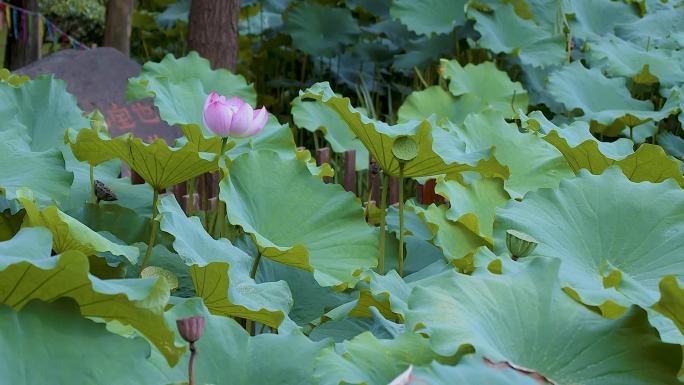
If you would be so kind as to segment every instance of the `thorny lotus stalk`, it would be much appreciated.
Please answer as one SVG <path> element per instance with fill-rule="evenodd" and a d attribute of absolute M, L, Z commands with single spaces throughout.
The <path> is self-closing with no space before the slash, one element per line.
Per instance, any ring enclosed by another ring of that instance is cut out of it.
<path fill-rule="evenodd" d="M 404 163 L 400 162 L 399 166 L 400 170 L 399 181 L 399 274 L 402 278 L 404 274 Z"/>
<path fill-rule="evenodd" d="M 255 279 L 261 257 L 261 253 L 257 251 L 257 254 L 251 268 L 250 273 L 250 278 Z M 253 326 L 253 321 L 252 321 L 248 319 L 246 321 L 245 328 L 250 335 L 251 335 L 255 334 L 252 332 Z"/>
<path fill-rule="evenodd" d="M 141 275 L 143 270 L 147 267 L 152 250 L 156 239 L 156 235 L 158 224 L 156 218 L 158 214 L 158 209 L 157 207 L 159 192 L 155 189 L 153 193 L 152 209 L 151 226 L 150 224 L 151 231 L 148 243 L 146 252 L 140 269 Z"/>
<path fill-rule="evenodd" d="M 399 179 L 400 183 L 399 194 L 399 239 L 399 275 L 403 277 L 404 265 L 404 199 L 403 194 L 404 178 L 404 174 L 406 163 L 416 158 L 418 154 L 418 144 L 411 138 L 406 136 L 396 138 L 392 145 L 392 152 L 394 156 L 398 161 L 399 165 Z"/>
<path fill-rule="evenodd" d="M 188 381 L 189 385 L 195 385 L 194 370 L 194 362 L 197 352 L 197 350 L 194 342 L 190 343 L 190 351 L 191 353 L 189 361 L 188 372 Z"/>
<path fill-rule="evenodd" d="M 217 198 L 217 216 L 220 221 L 219 226 L 219 234 L 218 238 L 222 237 L 224 234 L 226 218 L 227 213 L 226 210 L 227 207 L 224 202 L 222 202 Z M 224 137 L 222 140 L 221 149 L 219 155 L 219 164 L 222 157 L 223 157 L 228 138 Z M 217 182 L 219 185 L 221 181 L 225 175 L 220 170 L 221 176 Z M 217 191 L 219 191 L 221 187 L 217 187 Z"/>
<path fill-rule="evenodd" d="M 226 213 L 225 215 L 224 207 L 221 203 L 221 201 L 217 196 L 216 201 L 216 214 L 211 222 L 212 223 L 207 223 L 207 232 L 216 238 L 221 238 L 223 234 L 225 225 L 224 226 Z M 219 163 L 223 155 L 227 141 L 228 137 L 223 137 L 222 140 L 221 148 L 218 154 L 219 159 Z M 220 183 L 223 178 L 221 171 L 219 177 L 217 181 L 217 191 L 221 190 L 220 189 Z M 219 228 L 218 233 L 217 232 L 217 223 Z"/>
<path fill-rule="evenodd" d="M 188 216 L 192 216 L 192 215 L 194 211 L 194 199 L 196 182 L 197 180 L 195 176 L 185 183 L 187 183 L 187 185 L 188 201 L 186 211 Z"/>
<path fill-rule="evenodd" d="M 379 252 L 378 257 L 378 271 L 380 274 L 384 274 L 385 240 L 386 213 L 387 199 L 387 193 L 389 182 L 389 175 L 383 175 L 383 179 L 382 184 L 381 195 L 380 212 L 381 210 L 380 225 Z"/>

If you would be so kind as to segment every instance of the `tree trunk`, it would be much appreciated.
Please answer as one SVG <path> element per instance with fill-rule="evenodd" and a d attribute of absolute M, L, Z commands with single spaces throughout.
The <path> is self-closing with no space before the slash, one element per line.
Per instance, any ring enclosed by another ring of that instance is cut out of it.
<path fill-rule="evenodd" d="M 240 0 L 192 0 L 189 17 L 189 31 L 188 42 L 190 50 L 195 50 L 203 57 L 210 61 L 212 68 L 226 68 L 235 72 L 238 52 L 238 21 L 240 9 Z"/>
<path fill-rule="evenodd" d="M 104 41 L 102 45 L 115 48 L 128 56 L 130 53 L 130 40 L 132 24 L 132 17 L 134 6 L 134 0 L 108 0 L 106 10 L 106 19 Z"/>
<path fill-rule="evenodd" d="M 40 59 L 40 49 L 41 45 L 39 33 L 39 18 L 33 14 L 30 19 L 31 25 L 29 29 L 24 32 L 23 27 L 29 25 L 29 19 L 27 19 L 25 25 L 22 19 L 29 15 L 17 12 L 17 32 L 19 36 L 14 36 L 11 29 L 8 34 L 5 55 L 5 64 L 11 71 L 25 66 Z M 11 0 L 10 4 L 36 12 L 38 12 L 38 0 Z M 22 36 L 27 37 L 26 41 L 22 40 Z"/>

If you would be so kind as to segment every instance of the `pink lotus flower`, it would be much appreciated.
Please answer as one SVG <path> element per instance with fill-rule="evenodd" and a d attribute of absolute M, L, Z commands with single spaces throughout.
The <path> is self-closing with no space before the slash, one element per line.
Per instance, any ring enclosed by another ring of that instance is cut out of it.
<path fill-rule="evenodd" d="M 203 113 L 204 125 L 217 135 L 223 137 L 231 136 L 238 137 L 248 137 L 257 134 L 265 125 L 268 119 L 268 113 L 265 107 L 255 111 L 250 105 L 237 96 L 227 99 L 223 96 L 213 91 L 207 98 L 204 105 Z"/>

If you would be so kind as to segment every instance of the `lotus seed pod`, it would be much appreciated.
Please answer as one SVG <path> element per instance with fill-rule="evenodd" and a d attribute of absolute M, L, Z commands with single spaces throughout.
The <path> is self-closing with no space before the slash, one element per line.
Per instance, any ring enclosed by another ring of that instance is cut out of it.
<path fill-rule="evenodd" d="M 202 335 L 205 323 L 205 318 L 198 316 L 193 317 L 182 319 L 177 319 L 177 327 L 180 333 L 182 338 L 189 343 L 193 343 L 199 340 Z"/>
<path fill-rule="evenodd" d="M 512 255 L 513 260 L 526 257 L 532 253 L 538 244 L 538 241 L 531 236 L 522 232 L 517 231 L 513 230 L 506 230 L 506 244 L 509 251 Z"/>
<path fill-rule="evenodd" d="M 403 136 L 396 138 L 392 145 L 392 154 L 400 161 L 407 162 L 412 160 L 416 158 L 418 154 L 418 144 L 411 138 L 407 136 Z"/>
<path fill-rule="evenodd" d="M 160 278 L 165 280 L 168 284 L 171 291 L 177 289 L 179 285 L 178 279 L 174 273 L 170 271 L 160 267 L 156 266 L 148 266 L 142 270 L 140 274 L 141 278 Z"/>

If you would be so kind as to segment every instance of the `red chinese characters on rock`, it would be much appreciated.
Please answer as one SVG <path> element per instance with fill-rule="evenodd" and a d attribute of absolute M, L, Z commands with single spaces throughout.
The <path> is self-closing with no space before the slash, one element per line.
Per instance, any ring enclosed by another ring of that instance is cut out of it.
<path fill-rule="evenodd" d="M 139 102 L 137 102 L 132 105 L 132 109 L 140 121 L 145 123 L 152 124 L 160 124 L 160 119 L 158 115 L 152 106 Z"/>
<path fill-rule="evenodd" d="M 176 127 L 169 126 L 161 120 L 157 111 L 150 102 L 142 101 L 129 104 L 125 103 L 111 103 L 105 110 L 105 116 L 111 135 L 116 136 L 127 133 L 131 133 L 137 137 L 142 138 L 145 142 L 150 143 L 157 139 L 163 139 L 168 143 L 173 143 L 174 139 L 180 136 L 180 130 Z"/>
<path fill-rule="evenodd" d="M 136 123 L 133 119 L 131 114 L 127 107 L 128 106 L 120 106 L 116 103 L 112 103 L 109 107 L 106 112 L 106 120 L 109 128 L 115 131 L 121 132 L 125 132 L 132 131 L 136 127 Z"/>

